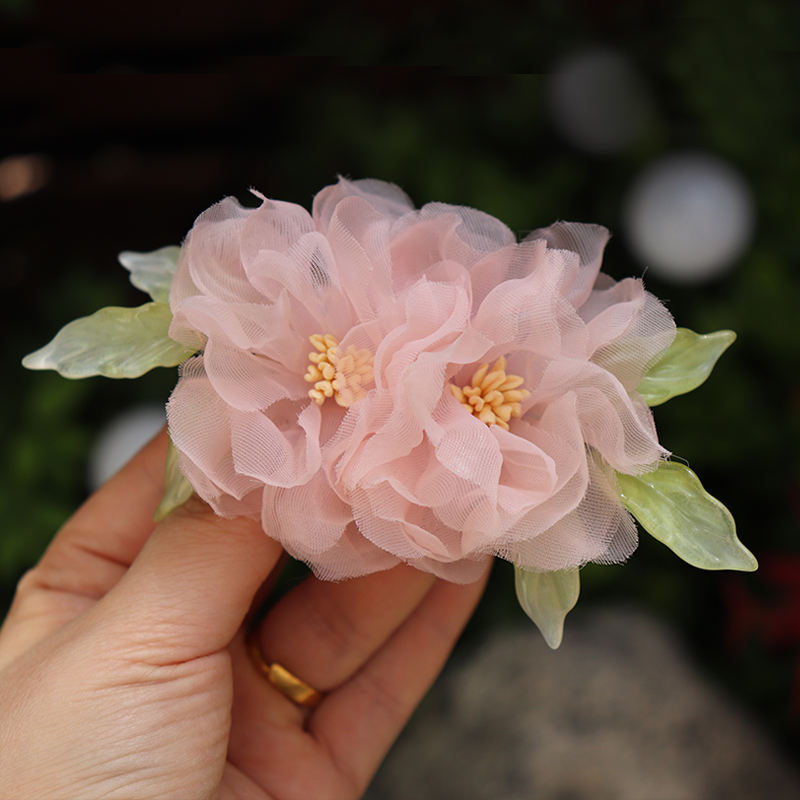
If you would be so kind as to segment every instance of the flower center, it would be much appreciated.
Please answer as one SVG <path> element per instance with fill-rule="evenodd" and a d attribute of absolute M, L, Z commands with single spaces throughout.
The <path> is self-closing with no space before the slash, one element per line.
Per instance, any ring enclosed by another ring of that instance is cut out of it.
<path fill-rule="evenodd" d="M 453 395 L 469 412 L 488 425 L 496 424 L 505 430 L 509 430 L 508 420 L 512 417 L 520 417 L 520 401 L 530 393 L 526 390 L 519 388 L 525 379 L 515 375 L 508 375 L 505 371 L 507 363 L 505 357 L 500 357 L 490 371 L 488 363 L 482 364 L 474 374 L 470 383 L 460 388 L 450 383 L 450 390 Z"/>
<path fill-rule="evenodd" d="M 315 334 L 309 338 L 316 351 L 309 354 L 309 365 L 304 379 L 315 386 L 307 393 L 318 405 L 322 405 L 327 398 L 333 397 L 340 406 L 348 407 L 366 395 L 373 378 L 373 356 L 367 349 L 357 350 L 350 345 L 343 355 L 338 345 L 338 340 L 330 334 Z"/>

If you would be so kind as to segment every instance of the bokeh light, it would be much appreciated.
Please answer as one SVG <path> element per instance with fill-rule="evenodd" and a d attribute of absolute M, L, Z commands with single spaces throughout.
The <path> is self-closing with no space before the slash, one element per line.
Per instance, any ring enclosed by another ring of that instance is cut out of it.
<path fill-rule="evenodd" d="M 568 142 L 579 149 L 597 155 L 610 155 L 624 150 L 633 144 L 642 133 L 651 114 L 651 101 L 645 84 L 630 62 L 620 54 L 610 50 L 592 49 L 568 57 L 557 63 L 548 83 L 548 97 L 550 112 L 555 126 Z"/>
<path fill-rule="evenodd" d="M 165 407 L 152 404 L 133 406 L 114 417 L 100 430 L 89 455 L 88 464 L 88 481 L 91 488 L 95 489 L 102 485 L 133 457 L 166 423 Z"/>
<path fill-rule="evenodd" d="M 731 267 L 742 254 L 751 239 L 754 225 L 755 209 L 751 190 L 741 174 L 727 162 L 716 156 L 704 153 L 680 153 L 667 156 L 648 166 L 636 179 L 624 199 L 623 224 L 630 248 L 641 264 L 665 280 L 684 284 L 704 282 L 719 277 Z"/>
<path fill-rule="evenodd" d="M 51 167 L 49 159 L 41 155 L 32 154 L 10 156 L 0 161 L 0 201 L 8 202 L 32 193 L 40 189 L 48 182 L 51 172 Z"/>

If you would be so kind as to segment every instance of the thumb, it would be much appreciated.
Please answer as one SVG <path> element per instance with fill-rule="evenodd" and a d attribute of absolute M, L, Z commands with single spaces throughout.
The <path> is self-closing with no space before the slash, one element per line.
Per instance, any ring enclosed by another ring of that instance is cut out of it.
<path fill-rule="evenodd" d="M 128 646 L 142 646 L 144 659 L 151 663 L 177 663 L 215 653 L 229 644 L 242 624 L 256 592 L 278 563 L 282 554 L 281 546 L 265 534 L 259 522 L 246 518 L 226 519 L 218 517 L 208 505 L 195 496 L 158 526 L 124 577 L 105 598 L 110 620 L 118 632 L 124 631 Z"/>

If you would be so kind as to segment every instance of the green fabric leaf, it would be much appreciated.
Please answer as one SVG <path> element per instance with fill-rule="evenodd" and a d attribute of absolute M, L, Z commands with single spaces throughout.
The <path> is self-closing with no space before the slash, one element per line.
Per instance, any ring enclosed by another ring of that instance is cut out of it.
<path fill-rule="evenodd" d="M 692 470 L 679 462 L 663 462 L 656 471 L 639 476 L 617 474 L 622 502 L 648 533 L 669 547 L 680 557 L 693 566 L 710 570 L 730 569 L 744 571 L 754 571 L 758 566 L 755 557 L 738 541 L 734 519 L 726 507 L 705 491 L 700 481 Z"/>
<path fill-rule="evenodd" d="M 136 308 L 107 307 L 88 317 L 77 319 L 63 327 L 49 344 L 24 358 L 22 364 L 29 369 L 52 369 L 69 378 L 80 378 L 97 375 L 115 378 L 135 378 L 158 366 L 170 367 L 179 364 L 194 353 L 168 337 L 168 332 L 172 317 L 169 304 L 154 302 Z"/>
<path fill-rule="evenodd" d="M 167 246 L 151 252 L 143 253 L 128 251 L 121 252 L 118 256 L 119 262 L 131 273 L 130 278 L 131 282 L 134 286 L 150 295 L 154 301 L 167 303 L 169 298 L 169 292 L 176 268 L 181 249 L 177 246 Z"/>
<path fill-rule="evenodd" d="M 577 569 L 562 570 L 550 572 L 527 571 L 515 566 L 515 582 L 517 597 L 522 608 L 538 627 L 548 645 L 553 649 L 558 649 L 562 640 L 565 616 L 576 605 L 579 594 L 579 573 Z"/>
<path fill-rule="evenodd" d="M 154 521 L 159 522 L 165 518 L 174 510 L 187 501 L 193 493 L 193 487 L 180 471 L 178 452 L 170 439 L 165 466 L 165 486 L 161 500 L 154 514 Z"/>
<path fill-rule="evenodd" d="M 737 339 L 734 331 L 724 330 L 705 335 L 699 335 L 688 329 L 678 328 L 676 334 L 676 338 L 660 359 L 643 378 L 636 390 L 650 407 L 657 406 L 676 396 L 693 390 L 699 386 L 707 379 L 719 357 Z"/>

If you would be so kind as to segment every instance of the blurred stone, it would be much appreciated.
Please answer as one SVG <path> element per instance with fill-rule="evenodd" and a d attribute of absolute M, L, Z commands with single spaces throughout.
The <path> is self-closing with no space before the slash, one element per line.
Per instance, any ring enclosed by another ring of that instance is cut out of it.
<path fill-rule="evenodd" d="M 800 799 L 800 779 L 746 715 L 694 670 L 675 637 L 656 621 L 637 611 L 611 609 L 568 618 L 562 648 L 551 652 L 534 628 L 498 633 L 465 660 L 447 670 L 395 746 L 367 792 L 367 800 L 695 800 Z"/>

